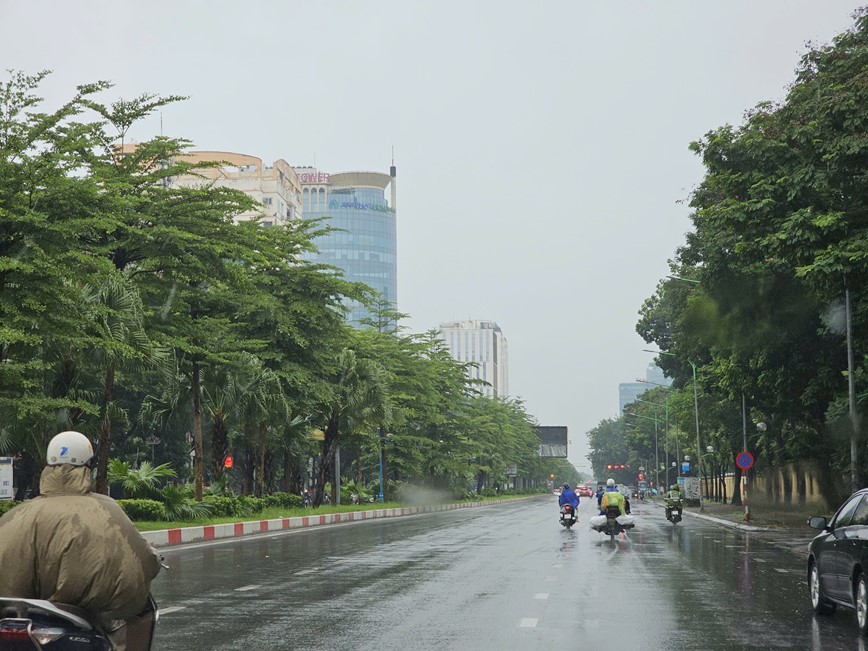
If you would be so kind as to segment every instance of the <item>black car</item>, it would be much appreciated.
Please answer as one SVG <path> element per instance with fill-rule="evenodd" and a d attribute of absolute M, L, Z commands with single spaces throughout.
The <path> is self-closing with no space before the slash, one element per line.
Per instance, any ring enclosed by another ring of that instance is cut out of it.
<path fill-rule="evenodd" d="M 809 519 L 810 526 L 823 531 L 810 542 L 807 573 L 811 601 L 814 612 L 820 614 L 832 614 L 838 605 L 856 609 L 857 623 L 862 634 L 868 636 L 868 544 L 868 489 L 863 489 L 853 494 L 838 510 L 829 522 L 825 516 L 814 516 Z"/>

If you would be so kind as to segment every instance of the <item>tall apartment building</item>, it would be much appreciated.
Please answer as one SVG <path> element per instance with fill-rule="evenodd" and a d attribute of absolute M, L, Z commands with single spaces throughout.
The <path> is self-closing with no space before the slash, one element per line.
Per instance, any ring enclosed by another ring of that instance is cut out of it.
<path fill-rule="evenodd" d="M 282 158 L 267 166 L 263 165 L 262 159 L 245 154 L 217 151 L 190 151 L 178 158 L 190 162 L 222 162 L 219 167 L 197 169 L 197 175 L 183 175 L 171 178 L 170 184 L 183 187 L 195 187 L 207 184 L 236 189 L 246 193 L 260 203 L 262 207 L 236 216 L 235 221 L 244 221 L 260 217 L 264 226 L 278 225 L 301 217 L 302 188 L 296 171 Z"/>
<path fill-rule="evenodd" d="M 393 308 L 397 308 L 396 168 L 393 164 L 389 174 L 368 171 L 328 173 L 309 167 L 295 167 L 301 186 L 302 215 L 306 219 L 324 219 L 324 223 L 339 230 L 313 240 L 319 252 L 304 255 L 307 259 L 340 268 L 346 280 L 365 283 L 374 290 Z M 368 309 L 356 302 L 349 303 L 348 323 L 358 327 L 362 319 L 369 317 Z M 386 188 L 390 188 L 391 201 L 386 200 Z"/>
<path fill-rule="evenodd" d="M 508 395 L 508 344 L 499 326 L 495 321 L 479 320 L 443 322 L 439 327 L 442 338 L 448 347 L 451 355 L 454 359 L 464 362 L 475 362 L 477 366 L 468 370 L 470 378 L 484 380 L 489 385 L 481 388 L 482 393 L 490 397 L 504 397 Z"/>
<path fill-rule="evenodd" d="M 646 370 L 646 375 L 644 380 L 637 380 L 636 382 L 624 383 L 619 383 L 619 415 L 623 415 L 625 406 L 637 399 L 644 392 L 657 386 L 670 386 L 672 382 L 672 378 L 666 378 L 662 370 L 655 364 L 649 364 Z"/>

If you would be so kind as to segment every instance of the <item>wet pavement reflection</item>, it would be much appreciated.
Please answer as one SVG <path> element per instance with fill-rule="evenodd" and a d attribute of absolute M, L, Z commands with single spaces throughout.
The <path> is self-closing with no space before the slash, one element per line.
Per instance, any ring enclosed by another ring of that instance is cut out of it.
<path fill-rule="evenodd" d="M 587 528 L 593 505 L 582 501 L 579 524 L 568 532 L 558 524 L 556 501 L 547 497 L 524 502 L 395 519 L 369 521 L 164 550 L 169 568 L 153 584 L 162 611 L 155 648 L 162 651 L 220 649 L 579 649 L 809 649 L 813 650 L 864 649 L 852 611 L 841 609 L 832 618 L 812 616 L 805 580 L 805 560 L 763 535 L 738 531 L 688 516 L 675 528 L 664 519 L 662 507 L 646 503 L 635 505 L 636 529 L 616 543 Z"/>

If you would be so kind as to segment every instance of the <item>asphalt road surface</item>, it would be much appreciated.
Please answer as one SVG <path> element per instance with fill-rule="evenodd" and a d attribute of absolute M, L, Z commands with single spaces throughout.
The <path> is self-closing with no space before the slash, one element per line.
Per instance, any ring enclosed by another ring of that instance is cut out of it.
<path fill-rule="evenodd" d="M 315 649 L 320 650 L 505 650 L 598 649 L 711 650 L 758 649 L 865 650 L 852 611 L 840 609 L 833 617 L 813 617 L 808 599 L 804 558 L 785 550 L 766 535 L 740 532 L 688 516 L 675 528 L 664 519 L 662 507 L 646 503 L 634 504 L 635 530 L 615 543 L 588 528 L 588 517 L 593 514 L 591 500 L 581 500 L 579 524 L 568 532 L 559 525 L 556 497 L 543 497 L 529 501 L 418 516 L 360 522 L 166 549 L 167 570 L 152 585 L 162 612 L 154 649 L 168 651 Z"/>

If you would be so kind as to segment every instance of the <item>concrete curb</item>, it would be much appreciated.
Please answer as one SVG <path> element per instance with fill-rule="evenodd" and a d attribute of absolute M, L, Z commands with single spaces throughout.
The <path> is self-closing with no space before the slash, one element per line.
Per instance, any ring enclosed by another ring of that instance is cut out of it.
<path fill-rule="evenodd" d="M 694 513 L 686 510 L 681 513 L 700 519 L 701 519 L 732 528 L 744 531 L 752 532 L 771 531 L 772 529 L 764 527 L 759 527 L 735 522 L 698 513 Z"/>
<path fill-rule="evenodd" d="M 209 525 L 141 532 L 144 538 L 155 547 L 159 548 L 189 543 L 219 540 L 263 533 L 306 528 L 333 524 L 412 515 L 494 505 L 499 504 L 520 502 L 541 497 L 536 495 L 525 498 L 503 499 L 474 502 L 368 510 L 337 513 Z"/>
<path fill-rule="evenodd" d="M 688 515 L 695 518 L 704 520 L 739 530 L 751 532 L 755 532 L 772 531 L 772 529 L 763 527 L 759 527 L 731 521 L 686 510 L 682 510 L 682 515 Z M 665 505 L 653 503 L 660 508 L 665 508 Z"/>

